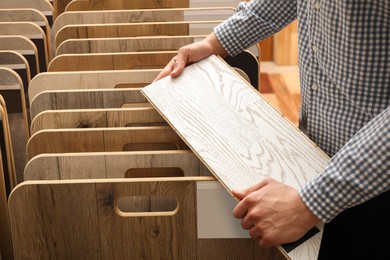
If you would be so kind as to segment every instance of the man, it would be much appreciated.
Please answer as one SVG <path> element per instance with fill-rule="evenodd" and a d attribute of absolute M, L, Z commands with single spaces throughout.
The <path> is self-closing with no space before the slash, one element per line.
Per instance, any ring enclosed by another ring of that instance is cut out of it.
<path fill-rule="evenodd" d="M 202 41 L 182 47 L 175 58 L 165 67 L 156 80 L 169 75 L 173 77 L 180 75 L 185 66 L 214 54 L 222 56 L 235 55 L 257 42 L 275 33 L 297 18 L 299 34 L 299 63 L 301 92 L 300 129 L 332 158 L 323 173 L 308 182 L 299 191 L 272 179 L 267 179 L 244 191 L 233 191 L 234 195 L 241 200 L 234 210 L 234 215 L 242 220 L 242 227 L 249 230 L 250 237 L 257 238 L 262 248 L 294 241 L 302 236 L 311 228 L 321 222 L 325 223 L 324 233 L 320 249 L 319 259 L 390 259 L 388 232 L 390 231 L 390 62 L 390 4 L 388 0 L 371 1 L 367 0 L 312 1 L 288 0 L 255 0 L 248 3 L 241 3 L 236 14 L 215 28 L 213 33 Z"/>

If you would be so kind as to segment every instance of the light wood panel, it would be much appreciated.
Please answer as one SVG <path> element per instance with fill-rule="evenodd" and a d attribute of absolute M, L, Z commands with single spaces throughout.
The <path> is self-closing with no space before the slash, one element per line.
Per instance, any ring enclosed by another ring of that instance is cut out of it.
<path fill-rule="evenodd" d="M 32 135 L 27 144 L 27 159 L 28 161 L 35 156 L 44 153 L 70 153 L 93 152 L 131 151 L 166 150 L 185 150 L 189 148 L 170 127 L 159 126 L 151 127 L 128 127 L 106 128 L 76 129 L 42 130 Z"/>
<path fill-rule="evenodd" d="M 139 9 L 117 10 L 70 12 L 65 12 L 58 16 L 53 25 L 52 31 L 55 36 L 59 29 L 67 25 L 76 24 L 100 24 L 123 23 L 148 22 L 177 21 L 184 21 L 207 20 L 213 19 L 222 20 L 227 18 L 235 12 L 235 8 L 229 7 L 217 7 L 213 8 L 174 8 L 152 9 Z"/>
<path fill-rule="evenodd" d="M 149 70 L 132 70 L 98 71 L 68 72 L 51 72 L 41 73 L 33 78 L 29 86 L 29 94 L 30 106 L 33 99 L 40 93 L 44 91 L 66 90 L 79 89 L 106 89 L 120 87 L 143 87 L 151 83 L 157 76 L 160 73 L 161 69 L 153 69 Z"/>
<path fill-rule="evenodd" d="M 151 107 L 136 107 L 134 108 L 106 109 L 88 109 L 56 110 L 43 111 L 35 117 L 31 125 L 31 134 L 44 129 L 78 128 L 114 127 L 143 126 L 160 126 L 168 124 L 155 109 Z"/>
<path fill-rule="evenodd" d="M 25 182 L 17 187 L 10 196 L 9 203 L 10 218 L 14 241 L 15 259 L 27 259 L 41 257 L 45 259 L 138 259 L 141 255 L 147 259 L 196 259 L 196 182 L 190 178 L 170 179 L 153 179 L 146 179 L 55 181 Z M 162 209 L 151 207 L 134 212 L 138 207 L 131 202 L 140 197 L 165 198 L 173 198 L 176 202 L 176 208 Z M 128 212 L 122 212 L 118 206 L 118 199 L 129 198 Z"/>
<path fill-rule="evenodd" d="M 297 20 L 296 20 L 274 36 L 273 46 L 274 50 L 273 55 L 273 59 L 277 65 L 281 66 L 286 65 L 298 65 L 298 24 Z"/>
<path fill-rule="evenodd" d="M 1 172 L 3 180 L 2 181 L 4 185 L 4 191 L 8 198 L 8 196 L 11 191 L 17 184 L 16 171 L 12 144 L 10 127 L 9 124 L 8 114 L 5 101 L 0 94 L 0 107 L 1 131 L 2 135 L 0 138 L 0 142 L 1 154 L 0 158 L 1 162 Z"/>
<path fill-rule="evenodd" d="M 54 180 L 77 179 L 123 178 L 156 177 L 172 177 L 195 176 L 202 176 L 211 175 L 199 160 L 191 151 L 179 150 L 181 151 L 159 151 L 137 152 L 110 152 L 88 153 L 64 154 L 47 154 L 39 155 L 30 160 L 26 166 L 24 174 L 25 180 Z"/>
<path fill-rule="evenodd" d="M 14 70 L 20 77 L 22 79 L 24 92 L 26 100 L 26 104 L 28 104 L 28 100 L 26 95 L 28 94 L 28 86 L 31 80 L 30 66 L 27 60 L 21 53 L 14 51 L 6 51 L 0 50 L 0 66 L 8 68 Z"/>
<path fill-rule="evenodd" d="M 57 47 L 64 41 L 68 39 L 93 38 L 104 38 L 127 37 L 163 35 L 171 36 L 176 35 L 194 35 L 198 34 L 195 29 L 190 34 L 191 28 L 202 26 L 206 26 L 211 29 L 201 34 L 207 34 L 212 32 L 212 28 L 221 22 L 220 20 L 215 20 L 213 21 L 193 21 L 189 22 L 185 21 L 163 22 L 153 22 L 133 23 L 123 24 L 119 23 L 107 24 L 98 24 L 68 25 L 61 28 L 55 36 L 55 46 Z"/>
<path fill-rule="evenodd" d="M 31 78 L 32 78 L 40 72 L 39 67 L 39 58 L 37 49 L 35 45 L 31 40 L 24 36 L 18 35 L 9 36 L 5 36 L 1 35 L 0 38 L 0 50 L 12 50 L 17 52 L 21 54 L 28 60 L 30 68 Z"/>
<path fill-rule="evenodd" d="M 142 91 L 156 108 L 175 129 L 229 191 L 236 189 L 243 189 L 253 185 L 266 177 L 271 177 L 299 189 L 307 181 L 323 171 L 329 158 L 321 151 L 302 133 L 272 107 L 255 91 L 243 81 L 220 59 L 214 55 L 200 62 L 187 67 L 181 77 L 173 79 L 168 77 L 145 87 Z M 300 259 L 309 255 L 312 260 L 318 252 L 321 237 L 319 233 L 289 253 L 292 258 Z M 193 89 L 194 84 L 199 87 Z"/>
<path fill-rule="evenodd" d="M 46 110 L 79 109 L 108 108 L 119 108 L 139 104 L 143 107 L 148 106 L 146 99 L 140 92 L 140 88 L 136 88 L 132 89 L 100 89 L 78 90 L 71 90 L 45 91 L 36 96 L 32 101 L 30 111 L 32 120 L 41 112 Z"/>
<path fill-rule="evenodd" d="M 131 9 L 147 9 L 170 8 L 184 8 L 189 7 L 189 0 L 166 0 L 156 1 L 152 0 L 138 1 L 114 0 L 89 1 L 74 1 L 69 2 L 69 4 L 65 7 L 65 11 L 72 11 L 95 10 L 108 10 Z"/>
<path fill-rule="evenodd" d="M 76 39 L 70 39 L 63 42 L 57 49 L 56 55 L 69 54 L 98 53 L 130 52 L 149 51 L 177 50 L 181 47 L 195 42 L 205 38 L 206 36 L 198 35 L 200 36 L 169 36 L 137 37 L 108 38 Z"/>
<path fill-rule="evenodd" d="M 31 9 L 0 9 L 0 22 L 32 22 L 36 24 L 43 29 L 46 35 L 47 40 L 48 44 L 48 55 L 49 55 L 48 59 L 51 60 L 51 28 L 45 15 L 39 10 L 30 8 Z"/>
<path fill-rule="evenodd" d="M 114 70 L 137 69 L 163 69 L 169 61 L 175 56 L 177 55 L 177 51 L 160 51 L 158 52 L 138 52 L 116 53 L 81 54 L 67 54 L 56 56 L 49 65 L 48 72 L 69 71 L 79 71 L 102 70 Z"/>
<path fill-rule="evenodd" d="M 0 232 L 1 236 L 0 245 L 0 258 L 5 259 L 13 259 L 12 236 L 11 232 L 10 227 L 8 212 L 7 197 L 6 190 L 6 186 L 4 177 L 3 166 L 1 156 L 0 159 Z"/>
<path fill-rule="evenodd" d="M 39 26 L 34 23 L 30 22 L 0 22 L 0 35 L 22 35 L 28 38 L 33 41 L 37 48 L 39 59 L 39 66 L 41 71 L 46 71 L 47 66 L 50 60 L 48 59 L 50 58 L 48 50 L 48 45 L 47 38 L 45 33 Z"/>

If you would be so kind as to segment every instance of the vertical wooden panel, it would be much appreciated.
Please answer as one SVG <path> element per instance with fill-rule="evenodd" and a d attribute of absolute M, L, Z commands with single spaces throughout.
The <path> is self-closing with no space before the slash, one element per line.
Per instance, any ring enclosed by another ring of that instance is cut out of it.
<path fill-rule="evenodd" d="M 274 62 L 278 65 L 298 65 L 298 37 L 297 20 L 296 20 L 293 22 L 274 36 Z"/>

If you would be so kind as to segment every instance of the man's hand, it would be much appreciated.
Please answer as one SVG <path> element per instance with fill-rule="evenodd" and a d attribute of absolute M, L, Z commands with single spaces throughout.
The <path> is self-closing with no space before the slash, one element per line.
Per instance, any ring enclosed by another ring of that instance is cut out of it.
<path fill-rule="evenodd" d="M 263 248 L 280 245 L 286 243 L 292 242 L 297 240 L 313 227 L 321 222 L 306 206 L 301 199 L 296 189 L 270 178 L 242 191 L 233 191 L 233 195 L 242 201 L 234 208 L 233 213 L 236 218 L 242 218 L 241 224 L 243 228 L 249 230 L 250 237 L 259 239 L 259 246 Z"/>
<path fill-rule="evenodd" d="M 159 74 L 154 81 L 156 81 L 169 75 L 173 77 L 179 76 L 183 71 L 186 66 L 199 61 L 213 54 L 219 55 L 223 57 L 228 55 L 217 39 L 214 33 L 210 33 L 204 40 L 181 47 L 178 51 L 178 53 L 165 67 Z"/>

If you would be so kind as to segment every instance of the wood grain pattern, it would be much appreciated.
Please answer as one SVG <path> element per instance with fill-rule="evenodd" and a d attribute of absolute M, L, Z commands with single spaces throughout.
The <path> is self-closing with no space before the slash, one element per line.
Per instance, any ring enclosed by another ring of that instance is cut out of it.
<path fill-rule="evenodd" d="M 39 94 L 32 100 L 30 108 L 30 113 L 32 121 L 40 112 L 47 110 L 79 109 L 108 108 L 120 108 L 124 106 L 124 104 L 142 104 L 143 107 L 147 102 L 144 96 L 140 93 L 140 89 L 105 89 L 69 90 L 45 91 Z"/>
<path fill-rule="evenodd" d="M 0 94 L 0 110 L 2 134 L 0 143 L 1 147 L 1 169 L 3 177 L 3 183 L 6 179 L 5 186 L 5 191 L 9 194 L 10 192 L 17 184 L 16 170 L 15 165 L 13 148 L 11 138 L 11 134 L 7 110 L 5 101 Z"/>
<path fill-rule="evenodd" d="M 211 15 L 213 19 L 224 20 L 235 12 L 235 8 L 229 7 L 216 7 L 214 8 L 182 8 L 142 9 L 114 10 L 94 11 L 72 12 L 65 12 L 58 16 L 53 25 L 52 30 L 54 35 L 58 34 L 58 30 L 67 25 L 76 24 L 100 24 L 123 23 L 148 22 L 179 21 L 208 20 Z"/>
<path fill-rule="evenodd" d="M 80 54 L 67 54 L 56 56 L 49 65 L 48 72 L 71 71 L 80 71 L 103 70 L 117 70 L 140 69 L 163 69 L 169 61 L 177 54 L 177 51 L 157 51 L 155 52 L 137 52 L 115 53 Z"/>
<path fill-rule="evenodd" d="M 37 48 L 39 57 L 44 57 L 39 59 L 43 61 L 40 64 L 41 70 L 44 66 L 46 68 L 50 60 L 47 37 L 45 33 L 39 26 L 34 23 L 30 22 L 2 22 L 0 25 L 0 35 L 22 35 L 32 40 L 35 39 L 42 39 L 43 43 L 42 48 L 38 43 Z"/>
<path fill-rule="evenodd" d="M 151 107 L 136 107 L 134 108 L 106 109 L 88 109 L 54 110 L 47 110 L 40 113 L 35 117 L 31 124 L 30 129 L 31 134 L 44 129 L 78 128 L 114 127 L 143 126 L 151 126 L 166 125 L 167 123 L 155 109 Z"/>
<path fill-rule="evenodd" d="M 136 170 L 142 174 L 136 177 L 157 177 L 153 175 L 161 168 L 167 169 L 165 178 L 175 175 L 175 168 L 180 169 L 182 174 L 177 177 L 190 176 L 210 176 L 209 172 L 199 160 L 195 154 L 188 150 L 177 150 L 175 151 L 159 151 L 137 152 L 116 152 L 82 153 L 42 154 L 31 159 L 26 166 L 24 176 L 24 180 L 54 180 L 77 179 L 121 178 L 126 178 L 131 176 L 130 172 Z"/>
<path fill-rule="evenodd" d="M 6 36 L 0 35 L 0 50 L 14 50 L 20 53 L 25 56 L 29 63 L 31 71 L 31 78 L 32 78 L 40 72 L 39 65 L 39 60 L 38 53 L 37 49 L 35 45 L 31 40 L 24 36 L 20 35 L 14 35 L 10 36 L 8 35 Z"/>
<path fill-rule="evenodd" d="M 166 144 L 171 144 L 175 150 L 185 150 L 189 148 L 181 139 L 171 127 L 158 126 L 154 127 L 130 127 L 78 129 L 42 130 L 32 135 L 27 144 L 27 159 L 28 161 L 36 155 L 44 153 L 70 153 L 93 152 L 131 151 L 162 150 L 159 146 L 166 147 Z"/>
<path fill-rule="evenodd" d="M 111 0 L 110 1 L 106 0 L 98 1 L 83 1 L 73 0 L 66 6 L 65 11 L 73 11 L 96 10 L 106 10 L 129 9 L 148 9 L 169 8 L 173 8 L 177 7 L 177 8 L 181 7 L 182 8 L 189 7 L 189 1 L 177 0 L 167 0 L 155 1 L 151 0 L 141 1 Z"/>
<path fill-rule="evenodd" d="M 56 55 L 69 54 L 96 53 L 132 52 L 149 51 L 177 50 L 181 47 L 202 39 L 206 36 L 154 36 L 152 37 L 133 37 L 111 38 L 71 39 L 64 41 L 57 49 Z"/>
<path fill-rule="evenodd" d="M 250 239 L 237 239 L 231 238 L 229 239 L 198 239 L 197 250 L 198 259 L 211 259 L 215 260 L 236 259 L 247 259 L 260 260 L 264 259 L 271 260 L 285 260 L 286 258 L 282 253 L 275 248 L 265 249 L 261 249 L 259 248 L 256 240 Z"/>
<path fill-rule="evenodd" d="M 46 17 L 42 12 L 35 9 L 30 9 L 25 8 L 21 9 L 0 9 L 0 22 L 32 22 L 39 26 L 43 29 L 45 33 L 47 38 L 47 42 L 48 54 L 49 55 L 48 59 L 51 60 L 51 28 Z"/>
<path fill-rule="evenodd" d="M 8 211 L 7 199 L 5 179 L 4 180 L 3 164 L 0 156 L 0 232 L 1 236 L 0 243 L 0 256 L 4 259 L 13 259 L 12 237 L 9 220 Z"/>
<path fill-rule="evenodd" d="M 202 33 L 204 34 L 211 33 L 213 27 L 220 23 L 222 20 L 216 20 L 214 21 L 193 21 L 189 22 L 185 21 L 161 22 L 154 22 L 134 23 L 122 24 L 118 23 L 110 24 L 102 24 L 68 25 L 65 26 L 60 29 L 55 37 L 55 46 L 58 47 L 63 42 L 68 39 L 93 38 L 104 38 L 127 37 L 162 35 L 190 35 L 190 28 L 196 25 L 206 25 L 210 27 L 210 31 Z"/>
<path fill-rule="evenodd" d="M 243 189 L 253 185 L 266 177 L 270 177 L 283 182 L 296 188 L 303 186 L 307 181 L 323 171 L 329 158 L 321 151 L 305 136 L 264 100 L 256 91 L 252 89 L 240 78 L 220 59 L 215 56 L 211 56 L 207 59 L 187 67 L 182 76 L 173 79 L 168 77 L 145 87 L 142 91 L 154 105 L 210 169 L 213 173 L 229 191 L 236 189 Z M 315 256 L 318 252 L 321 234 L 313 237 L 288 254 L 293 258 Z"/>
<path fill-rule="evenodd" d="M 196 182 L 189 178 L 171 179 L 166 180 L 150 179 L 102 180 L 55 181 L 25 182 L 14 190 L 9 199 L 9 210 L 14 239 L 15 259 L 28 259 L 32 258 L 51 259 L 139 259 L 141 255 L 146 259 L 196 259 Z M 163 197 L 174 198 L 178 205 L 175 211 L 165 215 L 158 212 L 141 212 L 128 216 L 119 211 L 117 204 L 120 198 L 128 197 L 132 198 L 141 196 Z"/>
<path fill-rule="evenodd" d="M 29 100 L 31 105 L 33 99 L 40 93 L 44 91 L 81 89 L 108 89 L 117 87 L 119 85 L 131 85 L 142 84 L 142 87 L 151 83 L 161 71 L 160 69 L 151 69 L 149 70 L 132 70 L 98 71 L 68 72 L 48 72 L 41 73 L 32 79 L 29 85 Z"/>

